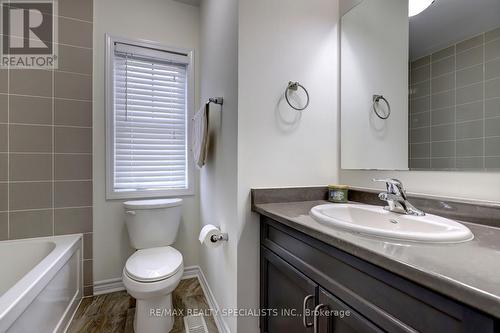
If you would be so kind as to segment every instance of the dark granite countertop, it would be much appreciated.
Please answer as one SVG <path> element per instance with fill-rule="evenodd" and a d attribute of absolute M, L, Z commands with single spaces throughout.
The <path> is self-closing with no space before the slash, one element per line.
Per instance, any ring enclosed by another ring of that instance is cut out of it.
<path fill-rule="evenodd" d="M 267 203 L 254 201 L 252 210 L 259 213 L 362 259 L 470 306 L 500 319 L 500 229 L 488 226 L 463 222 L 473 232 L 475 237 L 472 241 L 455 244 L 432 244 L 403 242 L 360 235 L 332 228 L 319 223 L 312 219 L 309 215 L 310 209 L 317 205 L 328 203 L 324 200 L 312 200 L 308 197 L 306 201 Z"/>

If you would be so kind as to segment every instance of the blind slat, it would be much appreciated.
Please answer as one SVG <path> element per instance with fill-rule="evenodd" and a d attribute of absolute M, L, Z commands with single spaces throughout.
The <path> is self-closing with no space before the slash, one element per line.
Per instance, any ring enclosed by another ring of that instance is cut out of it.
<path fill-rule="evenodd" d="M 131 58 L 125 58 L 119 58 L 117 62 L 115 67 L 118 71 L 121 70 L 126 70 L 130 69 L 133 71 L 137 70 L 150 69 L 153 73 L 172 74 L 181 76 L 185 76 L 185 73 L 182 68 L 175 65 L 163 64 L 157 62 L 135 61 Z"/>
<path fill-rule="evenodd" d="M 147 82 L 154 83 L 154 82 L 159 83 L 161 87 L 170 84 L 176 86 L 180 86 L 181 84 L 186 82 L 186 77 L 177 73 L 169 72 L 158 72 L 149 70 L 146 68 L 133 68 L 127 67 L 122 70 L 117 70 L 115 73 L 115 77 L 121 81 L 129 80 L 136 83 L 143 83 Z"/>
<path fill-rule="evenodd" d="M 152 138 L 160 139 L 164 142 L 170 140 L 174 141 L 179 140 L 185 140 L 185 130 L 176 128 L 167 129 L 163 129 L 163 132 L 159 132 L 162 130 L 159 128 L 152 128 L 151 130 L 146 127 L 132 127 L 130 128 L 123 128 L 118 131 L 115 135 L 116 138 L 125 139 L 127 138 L 133 140 L 151 139 Z"/>
<path fill-rule="evenodd" d="M 154 154 L 152 155 L 147 152 L 142 152 L 142 154 L 139 152 L 135 154 L 136 155 L 132 157 L 128 154 L 122 154 L 120 155 L 121 159 L 120 160 L 124 162 L 134 160 L 144 160 L 153 161 L 165 159 L 173 159 L 177 158 L 180 159 L 184 159 L 184 151 L 180 151 L 178 152 L 165 152 L 162 154 Z"/>
<path fill-rule="evenodd" d="M 119 88 L 124 85 L 130 85 L 132 88 L 134 85 L 139 86 L 149 85 L 150 86 L 156 86 L 158 89 L 163 88 L 176 89 L 174 90 L 182 91 L 182 87 L 186 84 L 184 79 L 180 80 L 165 80 L 161 78 L 157 77 L 149 76 L 131 76 L 125 73 L 121 75 L 117 74 L 116 78 L 122 82 L 117 82 Z"/>
<path fill-rule="evenodd" d="M 179 117 L 185 117 L 184 109 L 165 108 L 158 105 L 154 106 L 140 105 L 128 105 L 127 107 L 123 104 L 119 104 L 114 106 L 117 113 L 125 113 L 126 110 L 128 114 L 135 112 L 139 113 L 144 112 L 152 113 L 160 115 L 167 115 Z"/>
<path fill-rule="evenodd" d="M 127 82 L 122 85 L 117 86 L 116 89 L 117 93 L 127 93 L 129 94 L 134 93 L 138 94 L 142 92 L 145 94 L 149 94 L 153 92 L 157 92 L 172 95 L 172 97 L 182 98 L 185 97 L 178 92 L 183 90 L 177 89 L 171 85 L 160 86 L 162 85 L 152 84 L 151 82 L 147 83 L 146 82 L 142 83 Z"/>
<path fill-rule="evenodd" d="M 148 104 L 154 105 L 154 103 L 162 103 L 165 105 L 171 105 L 180 108 L 186 104 L 173 100 L 171 96 L 163 95 L 164 96 L 154 94 L 151 96 L 143 94 L 138 94 L 130 93 L 127 98 L 124 97 L 128 94 L 123 93 L 121 97 L 119 92 L 116 97 L 116 103 L 122 103 L 126 105 L 137 103 L 135 104 L 142 104 L 143 102 L 147 105 Z"/>
<path fill-rule="evenodd" d="M 172 113 L 168 112 L 158 112 L 154 110 L 128 110 L 123 109 L 123 110 L 116 110 L 117 118 L 121 117 L 125 118 L 124 121 L 128 117 L 135 117 L 139 119 L 142 118 L 160 119 L 162 118 L 169 119 L 173 121 L 177 121 L 184 122 L 184 115 L 180 114 Z"/>
<path fill-rule="evenodd" d="M 169 103 L 158 100 L 151 101 L 151 99 L 136 100 L 130 99 L 127 101 L 124 99 L 119 99 L 119 98 L 114 101 L 119 105 L 124 106 L 126 105 L 130 107 L 152 107 L 163 108 L 167 109 L 180 110 L 184 111 L 185 107 L 186 106 L 180 106 L 182 107 L 177 106 L 173 107 L 174 106 L 169 105 Z"/>
<path fill-rule="evenodd" d="M 141 60 L 134 60 L 134 58 L 129 57 L 127 62 L 127 56 L 118 56 L 116 59 L 116 69 L 122 69 L 126 67 L 135 68 L 147 68 L 172 72 L 177 73 L 180 75 L 186 74 L 179 66 L 173 65 L 166 63 L 162 63 L 154 62 L 156 63 L 151 63 Z"/>
<path fill-rule="evenodd" d="M 116 155 L 122 157 L 123 159 L 122 155 L 128 155 L 126 156 L 133 154 L 134 156 L 137 155 L 149 155 L 149 156 L 157 154 L 157 155 L 162 154 L 167 154 L 168 152 L 169 151 L 161 150 L 153 150 L 155 149 L 147 150 L 138 150 L 130 149 L 128 150 L 123 150 L 117 153 Z M 182 155 L 185 151 L 171 151 L 172 154 L 178 155 Z"/>
<path fill-rule="evenodd" d="M 161 160 L 152 161 L 138 160 L 131 160 L 126 162 L 124 161 L 117 163 L 116 167 L 125 166 L 138 166 L 136 167 L 146 166 L 144 167 L 151 166 L 176 165 L 181 162 L 183 161 L 181 160 L 176 159 L 168 160 L 163 159 Z"/>

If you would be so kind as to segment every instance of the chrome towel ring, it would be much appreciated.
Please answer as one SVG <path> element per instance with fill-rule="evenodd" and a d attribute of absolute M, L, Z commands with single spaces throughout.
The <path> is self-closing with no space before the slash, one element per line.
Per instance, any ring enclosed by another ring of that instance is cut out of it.
<path fill-rule="evenodd" d="M 373 95 L 373 110 L 378 117 L 383 120 L 385 120 L 389 118 L 391 114 L 391 108 L 390 104 L 386 98 L 382 95 Z M 377 106 L 381 100 L 384 101 L 387 106 L 388 111 L 386 115 L 384 115 L 380 114 L 380 113 Z"/>
<path fill-rule="evenodd" d="M 285 97 L 286 100 L 290 107 L 298 111 L 302 111 L 306 109 L 308 107 L 310 100 L 309 94 L 306 88 L 298 82 L 289 81 L 284 93 Z M 289 91 L 297 91 L 299 87 L 303 89 L 306 95 L 306 100 L 307 98 L 305 105 L 302 107 L 297 107 L 293 105 L 292 104 L 289 99 L 288 94 Z"/>

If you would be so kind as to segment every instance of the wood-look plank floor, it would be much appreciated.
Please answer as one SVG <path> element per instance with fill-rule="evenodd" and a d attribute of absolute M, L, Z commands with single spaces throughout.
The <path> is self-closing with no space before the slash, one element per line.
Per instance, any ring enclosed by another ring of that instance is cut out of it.
<path fill-rule="evenodd" d="M 113 293 L 85 298 L 82 301 L 73 319 L 67 332 L 70 333 L 133 333 L 133 323 L 135 308 L 135 300 L 128 295 L 126 291 L 122 291 Z M 173 293 L 173 307 L 177 310 L 179 314 L 186 314 L 188 310 L 208 312 L 210 308 L 197 278 L 192 278 L 179 281 L 179 285 Z M 184 333 L 184 323 L 181 316 L 176 316 L 173 329 L 170 333 Z M 215 323 L 212 316 L 204 316 L 210 333 L 218 333 Z"/>

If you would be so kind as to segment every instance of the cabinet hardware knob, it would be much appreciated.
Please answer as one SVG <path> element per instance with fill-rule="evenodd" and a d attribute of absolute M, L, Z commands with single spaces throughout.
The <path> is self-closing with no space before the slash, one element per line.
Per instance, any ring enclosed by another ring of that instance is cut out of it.
<path fill-rule="evenodd" d="M 320 304 L 316 306 L 314 310 L 313 324 L 314 328 L 313 327 L 314 333 L 318 333 L 319 331 L 319 311 L 320 311 L 322 307 L 328 307 L 324 304 Z"/>
<path fill-rule="evenodd" d="M 306 328 L 312 327 L 313 325 L 313 323 L 308 323 L 307 320 L 306 312 L 307 308 L 307 305 L 310 299 L 314 299 L 314 296 L 312 295 L 308 295 L 304 298 L 303 303 L 302 315 L 303 317 L 303 326 Z"/>

